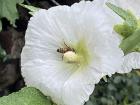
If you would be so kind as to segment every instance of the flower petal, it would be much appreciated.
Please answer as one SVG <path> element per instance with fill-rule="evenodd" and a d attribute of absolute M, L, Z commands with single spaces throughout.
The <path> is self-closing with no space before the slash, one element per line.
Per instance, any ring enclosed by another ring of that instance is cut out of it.
<path fill-rule="evenodd" d="M 103 1 L 97 0 L 96 0 L 92 3 L 94 4 L 88 3 L 87 4 L 88 6 L 87 11 L 89 11 L 85 13 L 82 20 L 83 20 L 82 24 L 78 27 L 81 27 L 82 29 L 82 30 L 78 32 L 86 33 L 86 35 L 90 36 L 92 36 L 87 39 L 87 36 L 86 38 L 88 41 L 88 46 L 94 56 L 94 63 L 92 63 L 98 72 L 103 73 L 106 75 L 111 75 L 115 73 L 115 72 L 119 72 L 120 68 L 120 66 L 122 63 L 123 52 L 122 51 L 118 46 L 120 45 L 121 41 L 121 37 L 114 32 L 113 29 L 113 22 L 110 28 L 110 20 L 108 15 L 106 10 L 104 9 L 103 5 L 106 0 L 101 0 Z M 96 21 L 98 19 L 101 21 Z M 84 10 L 86 11 L 86 7 Z M 93 23 L 95 24 L 90 24 Z M 73 6 L 75 6 L 74 4 Z M 93 13 L 94 11 L 94 15 Z M 97 30 L 94 30 L 95 29 Z M 100 59 L 102 60 L 99 60 Z M 102 65 L 103 64 L 105 65 Z"/>
<path fill-rule="evenodd" d="M 94 70 L 93 68 L 88 68 L 87 70 L 83 70 L 83 71 L 80 70 L 75 73 L 70 77 L 68 81 L 65 82 L 63 89 L 62 97 L 64 102 L 69 104 L 66 105 L 84 105 L 85 102 L 89 100 L 89 97 L 92 93 L 94 89 L 95 85 L 95 84 L 99 82 L 100 78 L 102 78 L 102 75 Z"/>
<path fill-rule="evenodd" d="M 73 73 L 74 72 L 72 67 L 68 65 L 63 66 L 62 62 L 50 60 L 43 61 L 39 61 L 37 58 L 36 60 L 29 62 L 28 61 L 28 65 L 22 67 L 22 74 L 25 80 L 27 86 L 31 86 L 36 87 L 36 88 L 41 90 L 45 95 L 50 96 L 51 96 L 53 101 L 57 103 L 58 105 L 63 104 L 63 102 L 61 98 L 61 94 L 63 90 L 62 89 L 64 85 L 64 84 L 69 78 Z"/>
<path fill-rule="evenodd" d="M 111 3 L 115 4 L 115 0 L 94 0 L 94 3 L 98 4 L 99 9 L 100 8 L 103 8 L 103 13 L 106 14 L 107 18 L 108 16 L 107 20 L 109 20 L 109 24 L 107 25 L 111 25 L 112 29 L 113 28 L 115 23 L 116 24 L 123 22 L 122 18 L 120 17 L 109 8 L 106 4 L 107 2 L 111 2 Z"/>
<path fill-rule="evenodd" d="M 31 19 L 29 23 L 25 38 L 26 40 L 25 46 L 23 49 L 21 56 L 22 73 L 25 79 L 26 84 L 29 86 L 33 86 L 41 90 L 45 94 L 52 97 L 50 98 L 59 105 L 83 105 L 85 101 L 89 99 L 90 94 L 94 91 L 94 84 L 99 82 L 100 79 L 105 75 L 109 75 L 113 74 L 118 71 L 121 66 L 122 59 L 123 53 L 118 46 L 120 44 L 120 40 L 117 35 L 112 36 L 112 27 L 108 26 L 109 21 L 108 16 L 104 12 L 104 8 L 101 8 L 93 2 L 87 1 L 87 2 L 83 1 L 75 4 L 70 7 L 66 6 L 59 6 L 51 8 L 48 10 L 39 10 Z M 78 70 L 71 64 L 66 64 L 62 59 L 62 55 L 56 51 L 59 47 L 60 49 L 64 43 L 64 42 L 69 43 L 77 43 L 81 38 L 85 38 L 89 51 L 93 55 L 93 59 L 90 65 L 82 71 L 78 69 Z"/>
<path fill-rule="evenodd" d="M 124 61 L 122 66 L 122 70 L 123 70 L 127 73 L 131 71 L 133 69 L 140 69 L 140 53 L 138 52 L 133 52 L 129 54 L 128 54 L 124 57 Z"/>

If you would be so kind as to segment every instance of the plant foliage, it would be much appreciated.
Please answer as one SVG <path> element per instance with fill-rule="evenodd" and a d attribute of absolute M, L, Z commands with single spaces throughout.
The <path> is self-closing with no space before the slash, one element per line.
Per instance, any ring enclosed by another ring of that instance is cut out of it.
<path fill-rule="evenodd" d="M 100 81 L 100 82 L 96 87 L 93 94 L 91 95 L 90 100 L 85 104 L 88 105 L 140 105 L 140 75 L 140 71 L 135 72 L 134 70 L 133 72 L 132 72 L 128 74 L 122 74 L 124 75 L 119 74 L 113 75 L 110 79 L 109 77 L 108 82 Z"/>
<path fill-rule="evenodd" d="M 21 3 L 25 0 L 0 0 L 0 19 L 4 17 L 5 18 L 6 18 L 11 22 L 9 23 L 15 26 L 15 20 L 18 19 L 18 12 L 16 6 L 16 4 Z M 2 25 L 0 21 L 0 31 L 2 29 Z"/>
<path fill-rule="evenodd" d="M 34 88 L 30 87 L 26 87 L 24 88 L 20 91 L 12 94 L 8 96 L 3 96 L 5 97 L 0 98 L 0 105 L 51 105 L 51 102 L 46 98 L 48 97 L 46 97 L 38 90 Z"/>
<path fill-rule="evenodd" d="M 124 52 L 126 54 L 130 53 L 134 51 L 140 52 L 140 33 L 139 20 L 137 20 L 137 19 L 129 10 L 125 10 L 110 3 L 106 3 L 107 6 L 111 9 L 117 14 L 124 20 L 124 23 L 122 24 L 118 24 L 114 26 L 114 30 L 123 37 L 122 44 L 121 42 L 120 47 Z"/>

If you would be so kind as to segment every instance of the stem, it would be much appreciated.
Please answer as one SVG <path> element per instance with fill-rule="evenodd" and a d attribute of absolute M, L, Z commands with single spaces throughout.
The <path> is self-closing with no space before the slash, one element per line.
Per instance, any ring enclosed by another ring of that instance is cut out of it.
<path fill-rule="evenodd" d="M 57 1 L 53 0 L 51 0 L 55 5 L 59 6 L 60 5 Z"/>

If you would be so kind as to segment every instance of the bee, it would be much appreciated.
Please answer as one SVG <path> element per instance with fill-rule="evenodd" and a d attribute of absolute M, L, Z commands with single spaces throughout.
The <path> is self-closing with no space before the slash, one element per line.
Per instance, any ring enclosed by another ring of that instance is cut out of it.
<path fill-rule="evenodd" d="M 71 51 L 75 52 L 75 50 L 69 46 L 64 42 L 65 47 L 63 48 L 56 49 L 58 50 L 56 51 L 63 54 L 69 51 Z"/>

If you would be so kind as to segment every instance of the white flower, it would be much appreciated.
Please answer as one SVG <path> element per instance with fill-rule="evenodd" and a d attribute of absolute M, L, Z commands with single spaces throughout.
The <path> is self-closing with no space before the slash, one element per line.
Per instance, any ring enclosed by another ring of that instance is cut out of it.
<path fill-rule="evenodd" d="M 110 2 L 118 6 L 127 10 L 130 10 L 133 14 L 137 15 L 136 16 L 138 20 L 140 16 L 140 10 L 139 12 L 140 4 L 140 0 L 106 0 L 104 1 L 105 0 L 101 1 L 104 2 L 105 5 L 105 2 Z M 138 52 L 133 52 L 129 54 L 128 53 L 125 57 L 124 55 L 124 61 L 122 67 L 123 74 L 125 72 L 127 73 L 131 71 L 133 69 L 140 69 L 140 53 Z M 113 22 L 109 24 L 114 25 L 115 25 L 119 23 L 119 24 L 123 22 L 123 20 L 118 17 L 120 16 L 116 16 L 116 13 L 112 13 L 114 12 L 112 10 L 108 12 L 108 16 L 109 14 L 108 18 L 113 21 L 110 22 Z M 107 9 L 109 7 L 105 7 L 107 11 Z M 121 36 L 120 39 L 122 39 Z"/>
<path fill-rule="evenodd" d="M 94 85 L 105 75 L 111 75 L 120 70 L 122 62 L 123 53 L 119 47 L 120 39 L 116 36 L 111 35 L 112 29 L 108 24 L 108 17 L 104 13 L 104 8 L 99 8 L 98 3 L 82 1 L 71 6 L 59 6 L 48 9 L 50 10 L 45 10 L 41 9 L 32 17 L 28 25 L 25 38 L 26 42 L 21 55 L 22 74 L 25 79 L 27 86 L 31 86 L 35 87 L 39 89 L 46 95 L 51 97 L 53 101 L 59 105 L 82 105 L 88 100 L 94 89 Z"/>
<path fill-rule="evenodd" d="M 117 5 L 115 0 L 95 0 L 93 1 L 97 3 L 99 8 L 103 8 L 104 12 L 104 14 L 105 14 L 109 17 L 107 19 L 109 20 L 109 24 L 107 25 L 110 25 L 113 29 L 114 25 L 115 24 L 119 24 L 117 23 L 123 22 L 122 18 L 120 17 L 114 12 L 105 4 L 108 2 L 110 2 Z M 116 34 L 113 30 L 113 33 L 111 34 Z"/>

